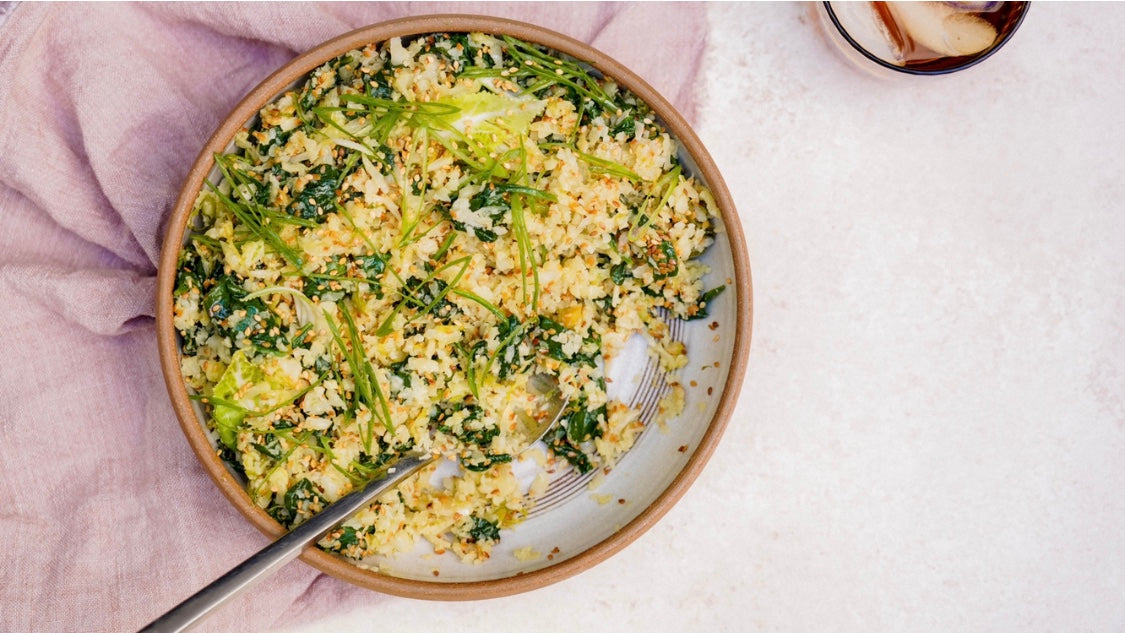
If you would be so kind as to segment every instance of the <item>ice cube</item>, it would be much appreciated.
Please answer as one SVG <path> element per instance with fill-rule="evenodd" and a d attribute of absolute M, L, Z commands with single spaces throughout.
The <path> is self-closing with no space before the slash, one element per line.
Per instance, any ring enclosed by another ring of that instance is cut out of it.
<path fill-rule="evenodd" d="M 954 13 L 945 20 L 946 28 L 946 41 L 961 55 L 973 55 L 988 49 L 996 41 L 998 34 L 992 24 L 975 15 L 967 13 Z"/>
<path fill-rule="evenodd" d="M 894 37 L 889 33 L 887 24 L 877 15 L 873 2 L 832 2 L 832 8 L 843 29 L 863 48 L 877 57 L 887 61 L 901 63 L 904 59 L 904 52 L 901 46 L 897 46 Z"/>
<path fill-rule="evenodd" d="M 996 30 L 986 21 L 974 15 L 960 11 L 948 3 L 938 2 L 888 2 L 887 4 L 902 32 L 916 43 L 940 55 L 953 57 L 971 55 L 981 52 L 993 44 L 997 36 Z"/>

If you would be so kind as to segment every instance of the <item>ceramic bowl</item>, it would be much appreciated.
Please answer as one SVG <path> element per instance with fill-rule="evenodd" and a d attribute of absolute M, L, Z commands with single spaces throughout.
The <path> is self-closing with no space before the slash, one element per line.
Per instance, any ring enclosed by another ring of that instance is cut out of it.
<path fill-rule="evenodd" d="M 220 125 L 196 159 L 167 223 L 158 284 L 157 317 L 161 361 L 170 396 L 184 434 L 207 473 L 241 514 L 273 539 L 283 534 L 283 527 L 250 500 L 242 481 L 220 461 L 206 428 L 204 414 L 193 405 L 181 376 L 179 340 L 172 323 L 172 298 L 178 253 L 185 240 L 191 208 L 205 180 L 216 177 L 212 156 L 228 149 L 236 132 L 254 119 L 261 108 L 325 61 L 369 43 L 425 33 L 475 31 L 512 36 L 544 46 L 587 63 L 642 98 L 679 142 L 681 163 L 709 186 L 721 212 L 722 229 L 703 259 L 713 270 L 705 279 L 706 288 L 726 283 L 728 289 L 712 302 L 710 318 L 688 322 L 671 321 L 671 332 L 688 345 L 690 362 L 678 375 L 687 392 L 684 414 L 663 424 L 650 423 L 630 451 L 592 492 L 589 476 L 556 475 L 551 487 L 523 523 L 506 533 L 486 563 L 468 565 L 450 556 L 435 556 L 424 542 L 413 551 L 380 561 L 377 572 L 313 547 L 305 551 L 301 559 L 325 573 L 379 592 L 421 599 L 466 600 L 509 595 L 545 586 L 585 570 L 625 547 L 657 522 L 689 488 L 714 450 L 729 419 L 742 383 L 749 346 L 752 308 L 750 271 L 740 224 L 731 197 L 713 161 L 689 125 L 667 101 L 628 68 L 579 41 L 533 25 L 503 19 L 458 15 L 410 18 L 377 24 L 342 35 L 302 54 L 264 80 L 239 103 Z M 612 396 L 639 407 L 645 419 L 651 421 L 665 388 L 640 337 L 608 366 Z M 529 546 L 543 556 L 523 562 L 511 553 Z"/>

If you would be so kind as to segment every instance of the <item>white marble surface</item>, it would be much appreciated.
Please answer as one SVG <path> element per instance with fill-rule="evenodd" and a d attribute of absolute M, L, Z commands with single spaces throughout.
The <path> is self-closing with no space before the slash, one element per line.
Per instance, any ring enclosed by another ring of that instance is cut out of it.
<path fill-rule="evenodd" d="M 1125 4 L 1035 4 L 1017 36 L 997 56 L 960 75 L 887 83 L 869 78 L 841 59 L 821 35 L 810 4 L 708 5 L 712 26 L 700 134 L 722 168 L 739 206 L 755 277 L 755 331 L 746 383 L 725 440 L 696 484 L 666 518 L 626 550 L 578 577 L 523 596 L 473 603 L 428 603 L 376 595 L 359 610 L 304 624 L 301 631 L 715 631 L 1120 631 L 1125 629 L 1125 240 L 1125 68 L 1121 57 Z"/>

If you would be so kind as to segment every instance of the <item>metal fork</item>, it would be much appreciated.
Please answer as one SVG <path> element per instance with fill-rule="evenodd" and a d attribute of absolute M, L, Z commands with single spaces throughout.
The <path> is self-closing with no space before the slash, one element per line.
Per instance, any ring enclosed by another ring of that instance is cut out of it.
<path fill-rule="evenodd" d="M 345 520 L 436 458 L 434 453 L 414 451 L 405 454 L 388 469 L 384 478 L 372 481 L 365 487 L 346 495 L 284 535 L 143 628 L 139 633 L 175 633 L 187 630 L 196 625 L 202 618 L 257 582 L 270 575 L 295 558 L 308 546 L 320 540 Z M 531 438 L 525 449 L 544 437 L 558 422 L 567 403 L 558 396 L 557 382 L 550 388 L 544 380 L 533 377 L 528 387 L 547 398 L 548 406 L 538 422 L 525 415 L 528 431 L 525 436 Z"/>

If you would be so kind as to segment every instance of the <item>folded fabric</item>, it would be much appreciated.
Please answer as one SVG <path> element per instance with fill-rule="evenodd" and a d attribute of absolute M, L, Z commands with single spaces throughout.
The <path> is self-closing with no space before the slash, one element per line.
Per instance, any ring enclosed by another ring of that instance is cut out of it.
<path fill-rule="evenodd" d="M 165 218 L 197 153 L 225 114 L 261 79 L 296 55 L 329 38 L 367 24 L 401 16 L 445 12 L 490 14 L 525 20 L 587 41 L 633 69 L 690 116 L 706 34 L 704 7 L 694 4 L 629 4 L 302 3 L 170 4 L 19 4 L 0 28 L 0 287 L 0 531 L 6 539 L 0 558 L 0 629 L 15 631 L 129 631 L 139 628 L 268 542 L 227 503 L 194 459 L 169 407 L 157 356 L 153 321 L 155 277 Z M 296 562 L 207 621 L 202 630 L 277 630 L 289 622 L 371 599 L 373 595 Z"/>

